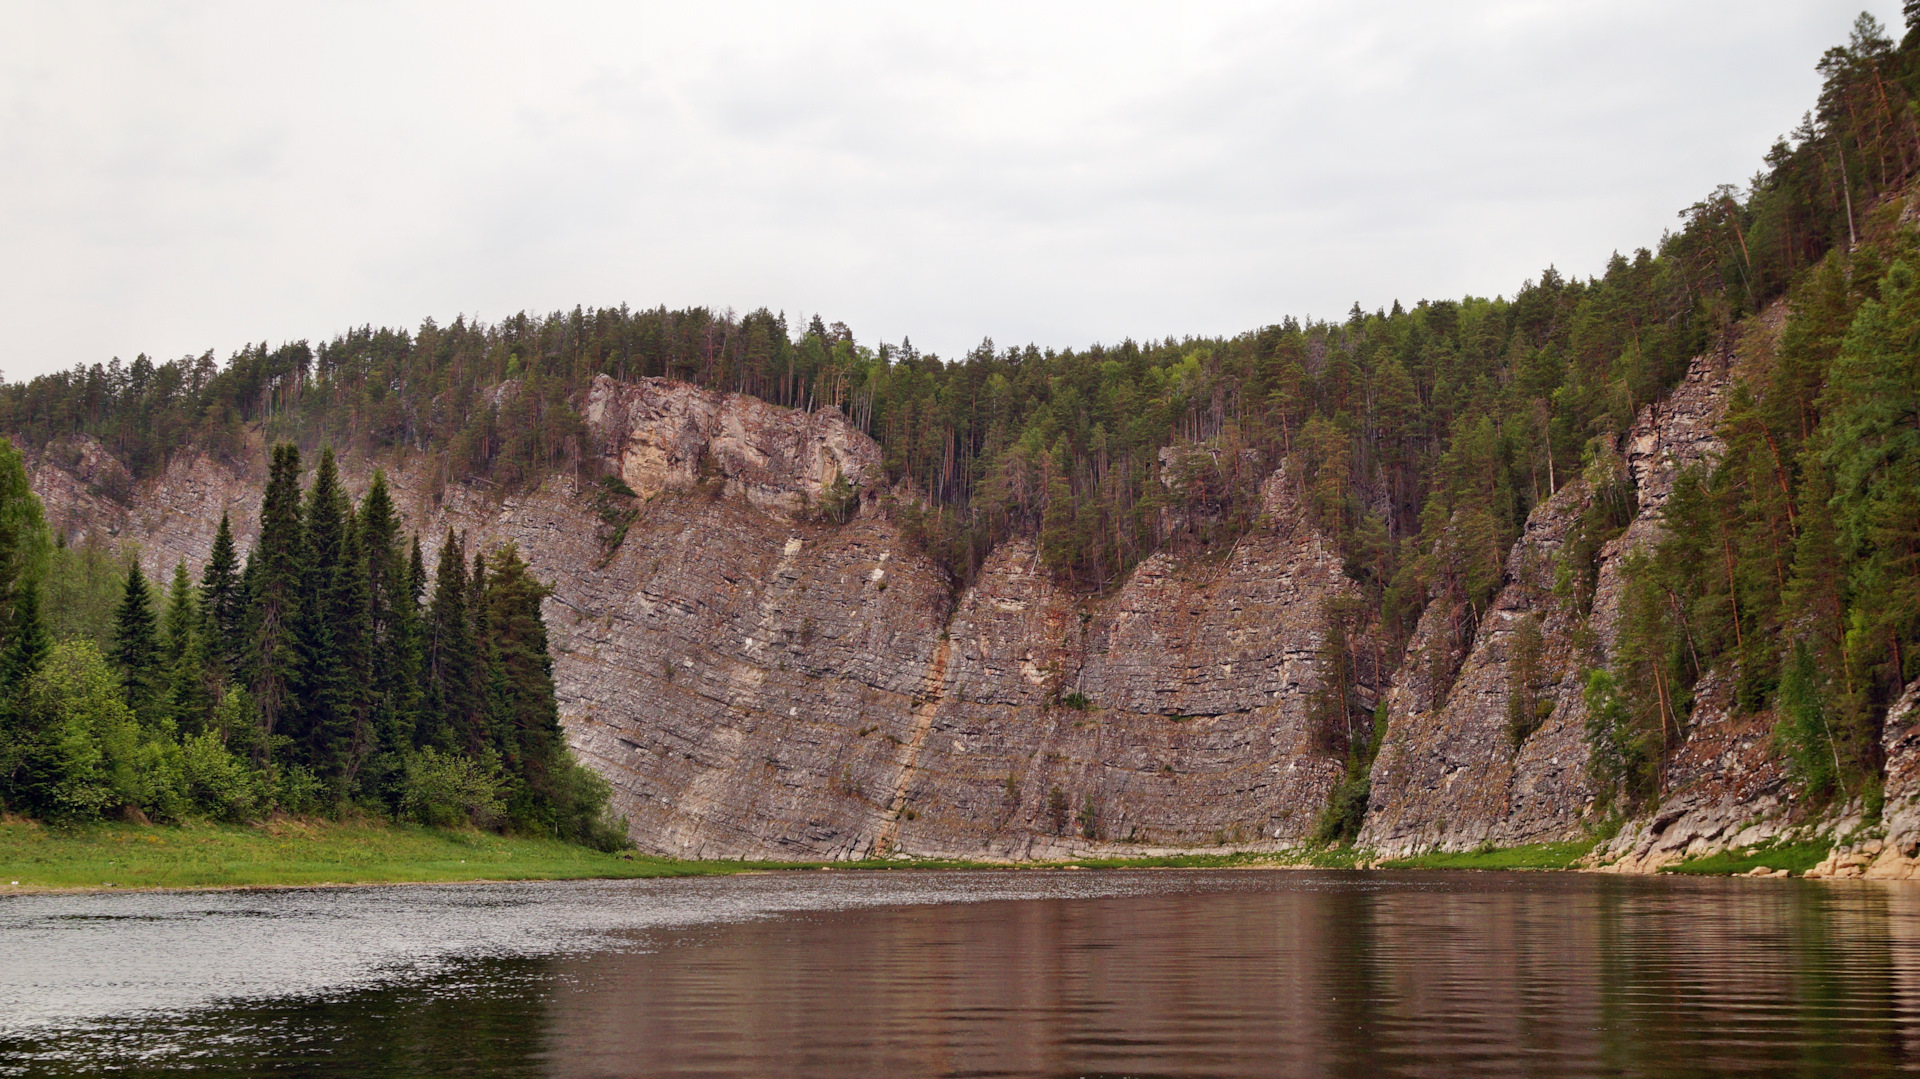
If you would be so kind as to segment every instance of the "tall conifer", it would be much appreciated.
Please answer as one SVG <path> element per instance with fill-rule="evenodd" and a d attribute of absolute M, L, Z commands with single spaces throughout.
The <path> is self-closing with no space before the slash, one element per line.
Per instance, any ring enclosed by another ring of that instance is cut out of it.
<path fill-rule="evenodd" d="M 231 678 L 234 667 L 239 664 L 246 602 L 228 515 L 223 512 L 202 578 L 200 604 L 206 650 L 215 683 L 221 687 Z"/>
<path fill-rule="evenodd" d="M 369 713 L 374 758 L 367 778 L 376 788 L 389 787 L 396 781 L 405 755 L 413 749 L 421 696 L 417 614 L 406 549 L 402 546 L 400 526 L 383 472 L 377 471 L 357 513 L 366 574 Z"/>
<path fill-rule="evenodd" d="M 516 817 L 535 820 L 548 827 L 554 826 L 555 778 L 565 761 L 552 675 L 552 662 L 540 603 L 552 590 L 535 579 L 513 545 L 504 545 L 492 554 L 483 598 L 488 676 L 490 722 L 499 752 L 509 771 L 519 779 L 513 810 Z"/>
<path fill-rule="evenodd" d="M 422 719 L 428 727 L 424 740 L 475 753 L 484 747 L 479 735 L 473 689 L 476 672 L 476 649 L 467 607 L 469 582 L 462 546 L 449 527 L 440 551 L 427 623 L 426 648 L 426 701 Z"/>
<path fill-rule="evenodd" d="M 38 669 L 53 644 L 40 610 L 38 582 L 29 576 L 17 586 L 11 630 L 5 652 L 0 655 L 0 707 L 11 707 L 18 691 Z"/>
<path fill-rule="evenodd" d="M 208 683 L 207 658 L 205 647 L 204 623 L 184 560 L 176 565 L 170 589 L 168 606 L 164 621 L 164 676 L 166 680 L 166 711 L 181 732 L 196 733 L 205 729 L 211 718 L 215 700 Z"/>
<path fill-rule="evenodd" d="M 144 724 L 156 724 L 161 718 L 159 694 L 163 684 L 162 653 L 152 606 L 151 592 L 137 560 L 131 560 L 121 603 L 116 610 L 113 649 L 113 657 L 120 670 L 127 702 Z"/>
<path fill-rule="evenodd" d="M 353 652 L 359 617 L 352 609 L 351 584 L 353 554 L 345 494 L 340 485 L 334 455 L 329 448 L 323 452 L 304 505 L 305 558 L 300 573 L 294 637 L 299 656 L 298 678 L 294 682 L 298 708 L 296 726 L 287 732 L 301 744 L 305 763 L 315 772 L 342 785 L 350 772 L 356 694 Z"/>
<path fill-rule="evenodd" d="M 260 539 L 249 556 L 245 575 L 248 597 L 246 670 L 263 736 L 256 751 L 256 763 L 263 763 L 272 741 L 293 708 L 292 687 L 299 660 L 293 630 L 299 604 L 303 547 L 299 483 L 299 453 L 291 443 L 282 443 L 274 449 L 269 481 L 263 500 Z"/>

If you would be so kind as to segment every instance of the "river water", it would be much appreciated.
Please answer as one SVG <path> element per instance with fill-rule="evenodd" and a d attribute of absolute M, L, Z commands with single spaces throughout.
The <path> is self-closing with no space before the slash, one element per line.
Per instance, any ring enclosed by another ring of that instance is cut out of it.
<path fill-rule="evenodd" d="M 804 872 L 677 880 L 323 889 L 265 892 L 19 896 L 0 899 L 0 1074 L 719 1076 L 1867 1075 L 1920 1069 L 1920 885 L 1500 873 L 912 871 L 892 873 Z"/>

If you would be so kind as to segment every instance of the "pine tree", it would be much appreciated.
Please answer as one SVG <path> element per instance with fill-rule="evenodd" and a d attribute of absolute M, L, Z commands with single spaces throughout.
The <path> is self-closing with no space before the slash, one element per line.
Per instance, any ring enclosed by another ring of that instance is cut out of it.
<path fill-rule="evenodd" d="M 164 684 L 163 659 L 149 587 L 136 559 L 130 563 L 122 600 L 115 613 L 114 645 L 112 656 L 120 671 L 127 703 L 145 724 L 158 725 L 163 718 L 159 693 Z"/>

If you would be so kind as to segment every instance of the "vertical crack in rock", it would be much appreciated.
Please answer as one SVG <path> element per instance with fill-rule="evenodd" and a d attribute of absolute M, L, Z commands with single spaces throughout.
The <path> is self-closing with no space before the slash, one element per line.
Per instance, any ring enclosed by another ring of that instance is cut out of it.
<path fill-rule="evenodd" d="M 879 834 L 871 848 L 874 855 L 883 856 L 891 852 L 897 843 L 903 814 L 906 810 L 910 787 L 920 760 L 921 753 L 945 695 L 948 661 L 951 645 L 950 639 L 943 637 L 935 649 L 928 677 L 928 691 L 925 697 L 915 708 L 914 724 L 906 743 L 899 772 L 896 778 Z"/>

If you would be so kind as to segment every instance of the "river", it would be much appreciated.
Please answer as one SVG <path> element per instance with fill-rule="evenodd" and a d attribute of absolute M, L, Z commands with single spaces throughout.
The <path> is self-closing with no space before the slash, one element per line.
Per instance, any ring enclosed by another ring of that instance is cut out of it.
<path fill-rule="evenodd" d="M 0 899 L 0 1075 L 229 1075 L 828 1076 L 1867 1075 L 1920 1069 L 1920 885 L 1550 874 L 1271 871 L 795 872 L 692 879 L 227 892 L 16 896 Z"/>

